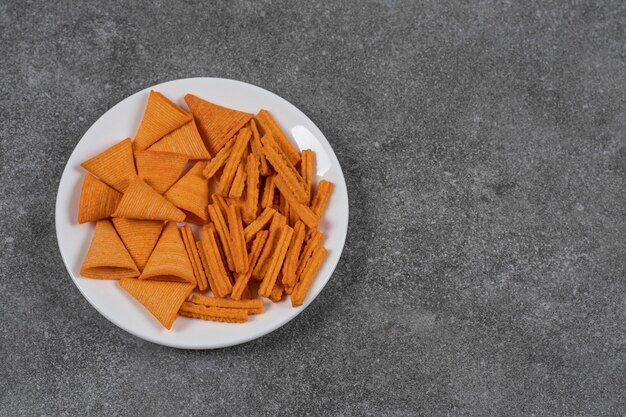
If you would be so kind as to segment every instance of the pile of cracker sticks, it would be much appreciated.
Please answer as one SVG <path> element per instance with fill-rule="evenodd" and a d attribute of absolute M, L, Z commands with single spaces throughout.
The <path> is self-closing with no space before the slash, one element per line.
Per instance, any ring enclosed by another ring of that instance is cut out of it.
<path fill-rule="evenodd" d="M 278 303 L 286 293 L 295 307 L 303 304 L 309 289 L 328 252 L 321 244 L 325 236 L 317 227 L 333 189 L 333 183 L 321 179 L 314 192 L 315 153 L 310 150 L 297 151 L 266 109 L 255 115 L 223 107 L 189 94 L 184 99 L 191 112 L 187 112 L 158 92 L 151 91 L 144 115 L 134 140 L 126 139 L 80 165 L 89 172 L 85 176 L 80 199 L 78 223 L 96 222 L 94 236 L 80 272 L 82 276 L 97 279 L 118 279 L 121 287 L 138 300 L 169 330 L 178 316 L 225 322 L 246 322 L 249 314 L 263 313 L 262 296 Z M 189 223 L 194 224 L 202 239 L 197 239 Z M 201 295 L 210 291 L 213 296 Z"/>

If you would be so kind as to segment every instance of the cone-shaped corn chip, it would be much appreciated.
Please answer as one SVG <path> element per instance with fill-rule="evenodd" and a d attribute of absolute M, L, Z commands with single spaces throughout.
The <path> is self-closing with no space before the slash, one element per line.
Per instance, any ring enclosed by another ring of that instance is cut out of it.
<path fill-rule="evenodd" d="M 121 279 L 120 286 L 136 299 L 168 329 L 172 327 L 173 322 L 176 320 L 178 311 L 193 289 L 195 285 L 183 283 L 130 279 Z"/>
<path fill-rule="evenodd" d="M 183 110 L 160 93 L 154 91 L 150 91 L 147 106 L 142 119 L 141 123 L 134 140 L 134 145 L 137 150 L 144 150 L 171 132 L 187 123 L 191 120 L 191 115 Z"/>
<path fill-rule="evenodd" d="M 131 141 L 127 138 L 96 156 L 82 163 L 82 167 L 98 177 L 104 182 L 119 191 L 124 192 L 132 180 L 137 176 L 134 163 L 132 145 Z"/>
<path fill-rule="evenodd" d="M 211 155 L 216 155 L 229 139 L 247 123 L 254 116 L 251 114 L 220 106 L 210 102 L 201 99 L 191 94 L 186 94 L 185 100 L 195 119 L 201 136 Z"/>
<path fill-rule="evenodd" d="M 183 221 L 185 218 L 185 214 L 139 178 L 135 178 L 128 187 L 112 217 L 119 217 L 137 219 Z"/>
<path fill-rule="evenodd" d="M 169 281 L 187 282 L 196 285 L 196 281 L 190 261 L 179 230 L 175 222 L 168 222 L 147 263 L 139 279 L 145 279 Z"/>
<path fill-rule="evenodd" d="M 122 194 L 89 174 L 86 174 L 84 180 L 80 198 L 78 217 L 78 221 L 80 224 L 92 221 L 97 221 L 111 216 L 121 199 Z"/>
<path fill-rule="evenodd" d="M 160 236 L 163 225 L 163 221 L 159 220 L 143 220 L 119 218 L 113 218 L 113 223 L 119 235 L 138 268 L 142 272 Z"/>
<path fill-rule="evenodd" d="M 208 180 L 204 177 L 203 172 L 206 162 L 197 162 L 185 175 L 164 194 L 165 198 L 178 207 L 196 216 L 194 223 L 200 219 L 200 224 L 207 223 L 209 218 L 207 207 L 209 203 L 209 187 Z"/>
<path fill-rule="evenodd" d="M 135 154 L 137 169 L 139 178 L 152 187 L 157 193 L 162 194 L 168 190 L 179 178 L 188 160 L 186 155 L 169 152 L 151 151 L 136 151 Z"/>
<path fill-rule="evenodd" d="M 80 273 L 85 277 L 100 279 L 109 279 L 132 278 L 139 276 L 139 272 L 131 256 L 117 234 L 113 226 L 109 220 L 101 220 L 96 223 L 95 232 L 86 258 L 82 265 Z"/>
<path fill-rule="evenodd" d="M 191 160 L 209 160 L 211 156 L 205 146 L 200 136 L 196 126 L 195 121 L 192 120 L 168 134 L 147 149 L 151 151 L 160 151 L 171 152 L 187 156 Z"/>

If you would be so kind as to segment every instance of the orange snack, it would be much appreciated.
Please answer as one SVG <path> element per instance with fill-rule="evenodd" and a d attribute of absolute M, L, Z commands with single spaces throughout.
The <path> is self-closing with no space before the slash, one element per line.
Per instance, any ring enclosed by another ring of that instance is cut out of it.
<path fill-rule="evenodd" d="M 287 158 L 291 164 L 295 166 L 300 160 L 300 154 L 281 130 L 275 120 L 267 110 L 262 110 L 255 116 L 259 124 L 260 124 L 266 135 L 271 134 L 275 139 L 282 152 Z"/>
<path fill-rule="evenodd" d="M 119 217 L 136 219 L 184 221 L 186 215 L 139 178 L 135 178 L 130 184 L 127 189 L 113 214 L 113 217 Z"/>
<path fill-rule="evenodd" d="M 279 194 L 279 202 L 278 209 L 279 213 L 280 213 L 287 217 L 289 216 L 288 203 L 287 199 L 284 194 L 281 191 Z M 275 178 L 278 179 L 278 178 L 279 177 Z"/>
<path fill-rule="evenodd" d="M 272 165 L 279 175 L 283 177 L 285 182 L 289 187 L 294 197 L 298 202 L 303 203 L 307 202 L 304 180 L 295 168 L 285 157 L 277 146 L 273 137 L 266 135 L 262 139 L 263 147 L 263 151 L 267 159 Z"/>
<path fill-rule="evenodd" d="M 228 226 L 230 233 L 231 250 L 236 273 L 244 273 L 248 268 L 248 256 L 246 244 L 244 237 L 243 224 L 239 207 L 230 205 L 228 213 Z"/>
<path fill-rule="evenodd" d="M 270 224 L 269 231 L 268 240 L 266 243 L 255 268 L 252 275 L 255 279 L 262 280 L 265 274 L 268 265 L 266 265 L 275 250 L 277 241 L 279 237 L 282 226 L 286 224 L 286 218 L 279 213 L 275 213 Z"/>
<path fill-rule="evenodd" d="M 188 302 L 184 302 L 180 307 L 179 314 L 186 317 L 195 318 L 212 321 L 235 323 L 240 323 L 248 321 L 248 311 L 241 309 L 237 309 L 213 307 L 209 307 Z"/>
<path fill-rule="evenodd" d="M 311 208 L 314 213 L 318 216 L 322 215 L 326 207 L 331 194 L 334 188 L 334 184 L 331 182 L 325 180 L 321 180 L 318 185 L 316 194 L 312 201 Z"/>
<path fill-rule="evenodd" d="M 259 158 L 253 153 L 247 157 L 246 168 L 246 193 L 243 208 L 243 219 L 248 225 L 256 219 L 258 211 L 259 189 L 260 172 L 259 171 Z"/>
<path fill-rule="evenodd" d="M 90 174 L 86 174 L 84 180 L 81 192 L 78 215 L 78 224 L 95 221 L 110 217 L 115 210 L 122 196 L 122 194 L 100 181 Z"/>
<path fill-rule="evenodd" d="M 137 176 L 133 156 L 132 144 L 129 138 L 127 138 L 94 157 L 82 163 L 82 167 L 96 176 L 102 181 L 112 187 L 121 192 L 125 191 L 131 181 Z"/>
<path fill-rule="evenodd" d="M 227 216 L 228 210 L 229 205 L 226 200 L 223 196 L 217 194 L 213 194 L 212 196 L 213 204 L 217 205 L 221 211 L 221 212 L 223 216 Z"/>
<path fill-rule="evenodd" d="M 200 262 L 205 273 L 208 283 L 210 289 L 215 292 L 213 289 L 216 288 L 216 285 L 212 275 L 211 274 L 210 266 L 207 257 L 208 248 L 205 246 L 205 241 L 201 240 L 196 242 L 196 246 L 199 257 L 201 262 Z"/>
<path fill-rule="evenodd" d="M 185 248 L 187 252 L 196 280 L 198 291 L 205 292 L 208 290 L 208 281 L 202 264 L 199 256 L 191 226 L 185 224 L 180 230 Z"/>
<path fill-rule="evenodd" d="M 200 224 L 204 224 L 209 221 L 209 217 L 207 209 L 209 202 L 209 191 L 208 182 L 202 173 L 206 165 L 206 162 L 197 162 L 188 172 L 165 193 L 164 197 L 173 204 L 187 213 L 196 216 L 196 218 L 188 217 L 186 221 Z"/>
<path fill-rule="evenodd" d="M 147 279 L 165 281 L 187 282 L 196 285 L 196 279 L 194 275 L 192 266 L 179 230 L 175 222 L 168 222 L 163 231 L 139 278 L 140 280 Z"/>
<path fill-rule="evenodd" d="M 271 175 L 266 177 L 265 181 L 262 195 L 261 200 L 261 208 L 266 209 L 273 206 L 274 201 L 275 189 L 275 179 L 276 175 Z"/>
<path fill-rule="evenodd" d="M 160 139 L 176 129 L 182 126 L 191 120 L 191 115 L 183 110 L 160 93 L 154 91 L 150 91 L 147 105 L 140 125 L 134 140 L 134 145 L 137 150 L 145 150 Z"/>
<path fill-rule="evenodd" d="M 312 192 L 314 170 L 315 154 L 312 150 L 308 149 L 304 149 L 302 153 L 300 164 L 300 173 L 304 181 L 306 192 L 308 198 L 305 204 L 309 204 Z"/>
<path fill-rule="evenodd" d="M 280 279 L 278 279 L 268 297 L 270 300 L 276 303 L 281 301 L 284 293 L 285 288 L 282 284 Z"/>
<path fill-rule="evenodd" d="M 113 218 L 112 221 L 116 230 L 140 272 L 143 270 L 158 240 L 163 228 L 163 221 L 159 220 L 143 220 L 119 218 Z"/>
<path fill-rule="evenodd" d="M 290 210 L 294 211 L 299 219 L 300 219 L 310 228 L 316 228 L 319 223 L 319 217 L 307 206 L 295 200 L 295 196 L 291 193 L 291 189 L 287 185 L 282 176 L 278 175 L 275 180 L 275 183 L 281 194 L 290 204 Z"/>
<path fill-rule="evenodd" d="M 195 285 L 183 283 L 130 279 L 125 278 L 119 281 L 120 286 L 136 299 L 155 317 L 169 330 L 172 326 L 177 317 L 178 311 L 193 289 Z"/>
<path fill-rule="evenodd" d="M 298 264 L 298 262 L 305 236 L 305 229 L 304 225 L 300 220 L 295 224 L 293 235 L 284 263 L 282 271 L 283 275 L 282 283 L 287 287 L 293 287 L 296 282 L 296 271 Z"/>
<path fill-rule="evenodd" d="M 263 301 L 259 299 L 238 300 L 218 298 L 200 295 L 193 295 L 191 301 L 192 303 L 202 305 L 209 307 L 214 307 L 236 309 L 246 310 L 250 314 L 261 314 L 263 311 Z"/>
<path fill-rule="evenodd" d="M 80 274 L 85 277 L 99 279 L 109 279 L 132 278 L 139 276 L 139 272 L 131 256 L 117 234 L 113 226 L 109 220 L 101 220 L 96 223 L 94 235 L 86 257 L 81 267 Z"/>
<path fill-rule="evenodd" d="M 302 277 L 296 286 L 295 286 L 291 295 L 292 306 L 297 306 L 302 305 L 312 283 L 328 253 L 328 251 L 322 246 L 317 247 L 308 261 L 302 273 Z"/>
<path fill-rule="evenodd" d="M 254 268 L 261 254 L 262 249 L 266 243 L 269 232 L 267 231 L 262 231 L 257 234 L 252 246 L 249 258 L 248 268 L 246 272 L 238 275 L 230 297 L 234 300 L 242 299 L 245 292 L 248 288 L 248 284 Z"/>
<path fill-rule="evenodd" d="M 211 288 L 215 296 L 222 298 L 231 293 L 232 289 L 232 285 L 230 281 L 230 277 L 226 270 L 220 254 L 215 233 L 212 229 L 206 228 L 207 232 L 204 237 L 207 238 L 203 242 L 202 247 L 204 250 L 204 256 L 210 270 L 210 274 L 213 279 L 212 286 Z"/>
<path fill-rule="evenodd" d="M 224 107 L 218 105 L 201 99 L 191 94 L 187 94 L 184 99 L 196 120 L 200 134 L 203 139 L 205 144 L 211 155 L 216 155 L 229 139 L 235 135 L 254 115 L 247 113 Z"/>
<path fill-rule="evenodd" d="M 187 156 L 169 152 L 157 152 L 151 150 L 147 151 L 135 151 L 135 160 L 139 178 L 154 189 L 157 193 L 162 194 L 168 190 L 179 178 L 188 160 Z"/>
<path fill-rule="evenodd" d="M 220 239 L 228 267 L 228 269 L 233 270 L 235 269 L 235 265 L 231 245 L 230 232 L 221 210 L 216 204 L 208 205 L 208 210 L 211 220 Z"/>
<path fill-rule="evenodd" d="M 248 145 L 251 135 L 249 128 L 243 128 L 238 133 L 230 156 L 224 167 L 224 169 L 219 182 L 216 193 L 226 197 L 231 186 L 238 167 L 241 161 L 243 155 Z"/>
<path fill-rule="evenodd" d="M 227 142 L 224 146 L 214 157 L 207 165 L 203 173 L 206 178 L 209 179 L 213 177 L 226 162 L 230 156 L 232 151 L 233 146 L 235 142 L 235 137 Z"/>
<path fill-rule="evenodd" d="M 238 198 L 242 196 L 246 179 L 247 172 L 246 171 L 245 160 L 242 160 L 239 165 L 236 172 L 229 194 L 228 194 L 230 198 Z"/>
<path fill-rule="evenodd" d="M 252 137 L 250 141 L 252 153 L 258 158 L 260 165 L 260 174 L 263 176 L 267 176 L 271 174 L 271 169 L 262 151 L 262 145 L 260 140 L 260 136 L 255 120 L 251 118 L 250 123 L 250 128 L 252 132 Z"/>
<path fill-rule="evenodd" d="M 324 237 L 323 233 L 316 229 L 312 229 L 309 237 L 298 262 L 298 266 L 296 270 L 296 282 L 300 280 L 302 272 L 304 269 L 308 260 L 314 251 L 320 246 L 322 241 Z"/>
<path fill-rule="evenodd" d="M 276 282 L 279 273 L 282 267 L 293 233 L 293 229 L 286 224 L 281 227 L 280 232 L 276 241 L 275 248 L 268 262 L 268 266 L 259 289 L 259 295 L 269 297 Z"/>
<path fill-rule="evenodd" d="M 244 235 L 246 242 L 251 241 L 260 230 L 264 228 L 267 223 L 269 223 L 276 212 L 273 208 L 266 208 L 257 218 L 244 229 Z"/>
<path fill-rule="evenodd" d="M 195 121 L 193 119 L 166 135 L 147 149 L 150 151 L 160 151 L 171 152 L 183 155 L 187 157 L 191 160 L 210 160 L 211 156 L 206 148 L 198 131 Z"/>

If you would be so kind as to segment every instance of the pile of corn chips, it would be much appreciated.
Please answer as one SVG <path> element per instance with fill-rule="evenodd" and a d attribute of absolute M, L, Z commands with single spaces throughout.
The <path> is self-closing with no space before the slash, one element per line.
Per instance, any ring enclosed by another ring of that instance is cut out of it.
<path fill-rule="evenodd" d="M 315 153 L 310 150 L 297 151 L 266 109 L 255 115 L 223 107 L 189 94 L 184 97 L 190 113 L 179 107 L 160 93 L 151 90 L 141 124 L 133 141 L 129 137 L 80 165 L 89 172 L 85 175 L 80 200 L 78 223 L 96 222 L 94 236 L 81 269 L 81 276 L 98 279 L 118 279 L 121 287 L 140 302 L 169 330 L 178 315 L 200 319 L 236 323 L 248 321 L 248 315 L 263 313 L 263 297 L 277 303 L 288 293 L 293 306 L 301 305 L 328 252 L 322 245 L 324 235 L 317 227 L 334 187 L 333 183 L 323 180 L 314 188 Z"/>

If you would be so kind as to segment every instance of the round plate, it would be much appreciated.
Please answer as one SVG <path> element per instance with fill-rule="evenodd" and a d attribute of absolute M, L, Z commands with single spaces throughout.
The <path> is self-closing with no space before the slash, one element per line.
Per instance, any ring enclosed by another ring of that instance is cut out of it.
<path fill-rule="evenodd" d="M 301 313 L 317 296 L 329 280 L 339 260 L 346 238 L 348 222 L 348 194 L 343 174 L 335 154 L 323 134 L 305 114 L 284 99 L 264 89 L 238 81 L 215 78 L 192 78 L 172 81 L 153 86 L 130 96 L 113 107 L 95 122 L 78 143 L 68 161 L 59 184 L 56 206 L 56 229 L 59 248 L 67 269 L 74 283 L 93 307 L 114 324 L 134 335 L 151 342 L 176 348 L 207 349 L 230 346 L 256 339 L 280 327 Z M 190 93 L 217 104 L 255 114 L 263 108 L 269 110 L 285 133 L 301 149 L 313 149 L 316 154 L 316 181 L 322 178 L 335 183 L 335 188 L 319 227 L 326 235 L 324 246 L 329 250 L 329 254 L 311 287 L 303 306 L 293 308 L 288 297 L 280 303 L 272 303 L 265 299 L 265 313 L 253 316 L 244 324 L 222 323 L 179 317 L 169 332 L 138 302 L 121 288 L 116 281 L 88 279 L 80 276 L 80 268 L 90 244 L 95 224 L 77 224 L 77 215 L 84 171 L 80 166 L 82 162 L 98 154 L 126 137 L 135 137 L 151 89 L 161 92 L 185 110 L 184 95 Z"/>

